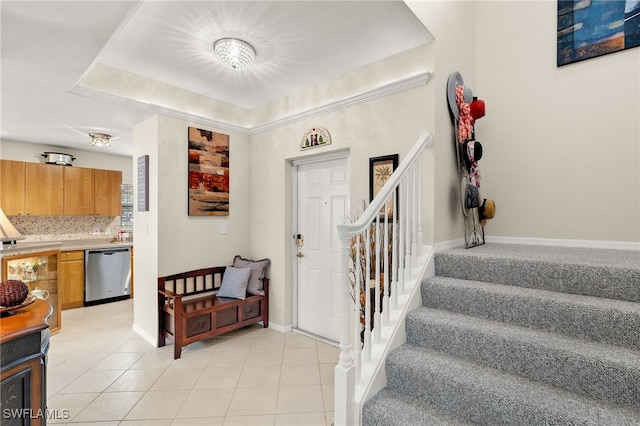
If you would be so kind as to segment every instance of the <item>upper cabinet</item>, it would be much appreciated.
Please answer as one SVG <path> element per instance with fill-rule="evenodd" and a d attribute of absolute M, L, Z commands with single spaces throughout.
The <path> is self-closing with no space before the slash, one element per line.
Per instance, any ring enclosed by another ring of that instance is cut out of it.
<path fill-rule="evenodd" d="M 71 167 L 64 167 L 64 215 L 73 215 L 90 216 L 95 214 L 94 201 L 94 169 Z"/>
<path fill-rule="evenodd" d="M 17 216 L 26 214 L 25 203 L 25 163 L 20 161 L 0 160 L 0 207 L 7 216 Z"/>
<path fill-rule="evenodd" d="M 0 160 L 0 206 L 7 216 L 29 215 L 54 216 L 63 214 L 63 170 L 58 166 L 7 160 Z"/>
<path fill-rule="evenodd" d="M 122 211 L 122 171 L 94 169 L 94 189 L 95 215 L 100 216 L 120 216 Z"/>
<path fill-rule="evenodd" d="M 64 193 L 63 170 L 61 166 L 33 163 L 25 163 L 25 206 L 27 215 L 50 216 L 56 216 L 63 215 L 63 197 Z"/>
<path fill-rule="evenodd" d="M 119 216 L 121 212 L 121 193 L 122 171 L 116 171 L 53 165 L 6 160 L 0 160 L 0 206 L 7 216 L 31 215 L 46 216 L 90 216 L 94 215 L 105 216 Z"/>

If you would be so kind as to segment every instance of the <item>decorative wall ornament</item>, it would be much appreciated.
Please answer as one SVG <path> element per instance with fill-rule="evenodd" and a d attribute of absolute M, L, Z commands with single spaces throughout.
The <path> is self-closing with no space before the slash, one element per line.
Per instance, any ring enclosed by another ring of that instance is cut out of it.
<path fill-rule="evenodd" d="M 485 244 L 484 227 L 488 219 L 492 218 L 495 211 L 495 201 L 483 199 L 480 193 L 480 173 L 478 162 L 482 157 L 483 151 L 482 144 L 475 139 L 475 122 L 486 115 L 485 102 L 475 96 L 470 88 L 464 85 L 464 81 L 460 72 L 454 71 L 449 76 L 446 89 L 448 102 L 454 128 L 456 156 L 461 176 L 460 191 L 461 206 L 464 218 L 464 231 L 465 247 L 469 248 Z M 489 210 L 489 214 L 485 214 L 486 202 L 493 206 L 493 213 Z"/>
<path fill-rule="evenodd" d="M 557 7 L 557 66 L 563 65 L 635 47 L 640 46 L 640 0 L 615 1 L 567 0 L 558 0 Z"/>
<path fill-rule="evenodd" d="M 330 145 L 332 141 L 329 132 L 325 128 L 321 127 L 314 127 L 309 129 L 302 138 L 300 145 L 301 150 L 318 147 L 321 146 Z"/>
<path fill-rule="evenodd" d="M 193 216 L 229 216 L 229 135 L 192 127 L 188 127 L 188 215 Z"/>
<path fill-rule="evenodd" d="M 398 166 L 399 160 L 399 154 L 393 154 L 384 156 L 369 158 L 369 200 L 372 201 L 388 180 Z M 393 217 L 393 195 L 391 195 L 387 202 L 388 207 L 387 212 L 389 217 Z M 383 206 L 380 211 L 379 215 L 384 218 L 385 211 L 385 207 Z M 398 201 L 398 194 L 396 191 L 396 205 Z"/>

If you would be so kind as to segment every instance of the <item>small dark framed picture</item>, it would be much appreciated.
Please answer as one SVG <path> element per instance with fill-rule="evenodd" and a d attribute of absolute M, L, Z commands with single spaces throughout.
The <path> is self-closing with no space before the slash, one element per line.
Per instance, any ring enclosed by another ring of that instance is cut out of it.
<path fill-rule="evenodd" d="M 369 173 L 369 184 L 370 200 L 371 202 L 388 180 L 398 166 L 399 158 L 399 154 L 394 154 L 383 156 L 370 158 Z M 393 211 L 388 208 L 389 216 L 393 216 Z M 393 207 L 391 198 L 388 203 L 389 207 Z M 380 213 L 384 217 L 384 206 Z"/>

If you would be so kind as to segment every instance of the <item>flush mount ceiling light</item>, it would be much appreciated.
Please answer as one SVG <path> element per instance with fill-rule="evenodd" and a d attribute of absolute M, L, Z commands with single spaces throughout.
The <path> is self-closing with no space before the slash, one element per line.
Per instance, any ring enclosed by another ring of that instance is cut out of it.
<path fill-rule="evenodd" d="M 103 133 L 88 133 L 91 138 L 91 144 L 92 146 L 105 147 L 109 147 L 110 143 L 111 135 Z"/>
<path fill-rule="evenodd" d="M 253 62 L 256 56 L 254 48 L 247 43 L 241 40 L 229 38 L 225 38 L 216 41 L 213 46 L 216 54 L 219 60 L 225 67 L 236 70 L 243 70 L 250 66 Z"/>

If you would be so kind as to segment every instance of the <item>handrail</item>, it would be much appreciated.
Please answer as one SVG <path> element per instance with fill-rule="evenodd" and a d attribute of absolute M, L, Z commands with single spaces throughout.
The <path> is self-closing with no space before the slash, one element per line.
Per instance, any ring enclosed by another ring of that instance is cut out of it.
<path fill-rule="evenodd" d="M 372 351 L 372 346 L 384 344 L 380 330 L 393 324 L 388 311 L 398 307 L 398 294 L 405 293 L 405 282 L 410 278 L 410 272 L 421 253 L 422 244 L 421 185 L 421 152 L 433 143 L 432 134 L 424 130 L 410 151 L 359 218 L 352 223 L 345 223 L 337 226 L 342 252 L 341 310 L 340 339 L 340 355 L 335 371 L 334 396 L 334 422 L 336 426 L 359 425 L 362 400 L 356 398 L 356 386 L 368 388 L 376 375 L 370 369 L 362 371 L 374 361 L 377 369 L 381 360 L 376 359 Z M 379 213 L 384 207 L 384 214 Z"/>
<path fill-rule="evenodd" d="M 375 217 L 382 207 L 395 187 L 398 186 L 399 182 L 416 159 L 422 152 L 425 148 L 433 144 L 433 138 L 430 132 L 424 131 L 420 133 L 417 141 L 400 165 L 396 169 L 392 175 L 383 186 L 375 198 L 370 203 L 359 218 L 354 223 L 348 224 L 338 224 L 338 232 L 355 234 L 363 231 Z"/>

